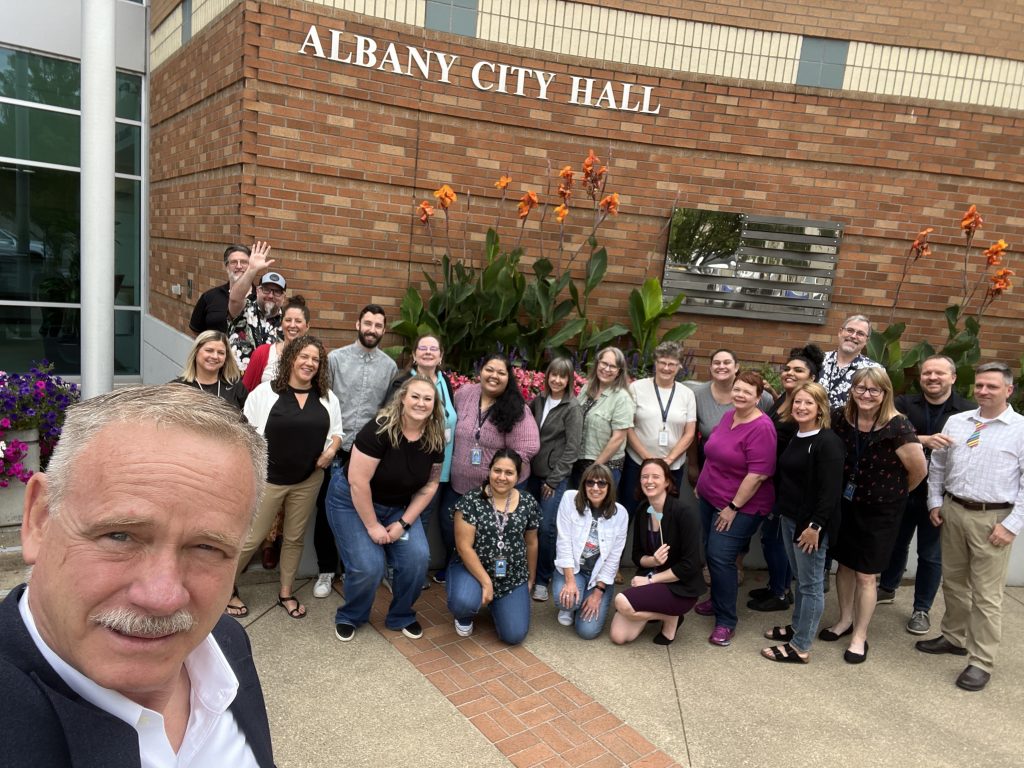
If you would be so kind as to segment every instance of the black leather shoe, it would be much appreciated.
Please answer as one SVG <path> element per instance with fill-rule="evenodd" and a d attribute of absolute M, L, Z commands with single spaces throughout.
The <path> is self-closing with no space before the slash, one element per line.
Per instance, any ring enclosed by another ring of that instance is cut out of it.
<path fill-rule="evenodd" d="M 980 691 L 987 685 L 990 679 L 991 674 L 973 665 L 968 665 L 958 677 L 955 684 L 962 689 L 969 691 Z"/>
<path fill-rule="evenodd" d="M 869 648 L 868 644 L 865 640 L 863 653 L 858 654 L 847 649 L 844 653 L 844 661 L 849 664 L 859 664 L 865 662 L 867 657 Z"/>
<path fill-rule="evenodd" d="M 967 650 L 955 645 L 946 639 L 943 635 L 932 639 L 919 641 L 915 643 L 915 647 L 920 651 L 931 654 L 949 654 L 959 656 L 967 656 Z"/>
<path fill-rule="evenodd" d="M 778 597 L 770 593 L 769 596 L 761 599 L 752 599 L 747 602 L 747 607 L 755 611 L 764 612 L 780 611 L 789 610 L 790 606 L 790 602 L 784 597 Z"/>

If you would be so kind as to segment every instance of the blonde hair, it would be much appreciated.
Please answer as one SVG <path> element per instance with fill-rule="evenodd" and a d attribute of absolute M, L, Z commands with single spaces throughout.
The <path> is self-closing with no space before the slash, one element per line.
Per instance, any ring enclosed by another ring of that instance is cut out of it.
<path fill-rule="evenodd" d="M 817 424 L 821 429 L 828 429 L 831 425 L 831 417 L 827 391 L 821 385 L 816 382 L 808 380 L 800 383 L 794 388 L 787 402 L 791 405 L 797 394 L 804 392 L 811 396 L 818 408 Z M 791 406 L 782 421 L 795 422 Z"/>
<path fill-rule="evenodd" d="M 219 372 L 219 378 L 229 384 L 233 384 L 239 381 L 242 376 L 234 357 L 227 335 L 221 331 L 207 330 L 198 335 L 186 359 L 181 378 L 185 383 L 196 383 L 197 367 L 196 361 L 199 350 L 209 342 L 218 342 L 223 344 L 226 353 L 225 362 Z"/>
<path fill-rule="evenodd" d="M 397 448 L 402 437 L 402 420 L 404 413 L 404 398 L 413 384 L 420 383 L 428 385 L 435 394 L 433 410 L 425 426 L 422 438 L 423 444 L 428 452 L 439 452 L 445 449 L 445 417 L 441 394 L 437 390 L 436 383 L 423 376 L 417 374 L 407 379 L 401 386 L 395 396 L 380 410 L 375 419 L 378 435 L 386 434 L 392 446 Z"/>

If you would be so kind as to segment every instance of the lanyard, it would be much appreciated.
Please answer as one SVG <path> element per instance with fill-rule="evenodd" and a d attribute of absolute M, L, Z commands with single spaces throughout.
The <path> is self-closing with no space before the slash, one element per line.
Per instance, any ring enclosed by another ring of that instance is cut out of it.
<path fill-rule="evenodd" d="M 481 409 L 482 401 L 482 393 L 478 399 L 478 404 L 477 425 L 475 433 L 475 439 L 478 445 L 479 444 L 481 429 L 486 422 L 489 416 L 491 408 L 493 405 L 485 411 Z"/>
<path fill-rule="evenodd" d="M 510 489 L 505 501 L 504 512 L 500 513 L 494 505 L 493 494 L 490 499 L 495 518 L 495 523 L 498 534 L 497 549 L 504 550 L 504 535 L 505 529 L 509 521 L 510 509 L 510 505 L 512 492 Z"/>
<path fill-rule="evenodd" d="M 652 386 L 654 387 L 662 417 L 663 428 L 667 428 L 667 422 L 670 409 L 673 401 L 676 388 L 676 384 L 674 381 L 667 405 L 663 404 L 660 392 L 660 389 L 654 379 L 652 379 Z"/>

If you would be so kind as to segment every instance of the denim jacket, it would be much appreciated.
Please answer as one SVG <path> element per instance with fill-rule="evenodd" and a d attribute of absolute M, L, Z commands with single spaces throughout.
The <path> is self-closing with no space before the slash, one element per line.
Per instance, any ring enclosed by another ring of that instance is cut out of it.
<path fill-rule="evenodd" d="M 589 535 L 592 517 L 588 506 L 582 516 L 578 513 L 575 502 L 578 491 L 569 490 L 563 495 L 557 514 L 557 537 L 555 567 L 561 570 L 572 567 L 575 574 L 579 572 L 581 555 Z M 598 537 L 600 553 L 591 575 L 588 588 L 592 588 L 599 581 L 607 585 L 613 585 L 627 536 L 629 523 L 628 514 L 623 506 L 617 503 L 612 518 L 598 517 Z"/>

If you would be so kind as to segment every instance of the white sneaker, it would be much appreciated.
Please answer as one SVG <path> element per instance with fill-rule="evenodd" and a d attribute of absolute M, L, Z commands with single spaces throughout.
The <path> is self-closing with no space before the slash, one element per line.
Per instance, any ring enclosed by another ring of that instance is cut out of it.
<path fill-rule="evenodd" d="M 454 622 L 455 630 L 458 636 L 463 637 L 468 637 L 472 635 L 474 630 L 474 624 L 471 620 L 468 624 L 461 624 L 457 618 Z"/>
<path fill-rule="evenodd" d="M 331 592 L 333 579 L 333 573 L 320 573 L 313 589 L 313 596 L 316 598 L 327 598 Z"/>
<path fill-rule="evenodd" d="M 558 611 L 557 619 L 559 624 L 566 626 L 572 626 L 574 619 L 572 611 L 562 609 Z"/>
<path fill-rule="evenodd" d="M 536 584 L 533 589 L 532 595 L 532 599 L 536 601 L 547 601 L 549 598 L 549 592 L 547 586 L 540 584 Z"/>

